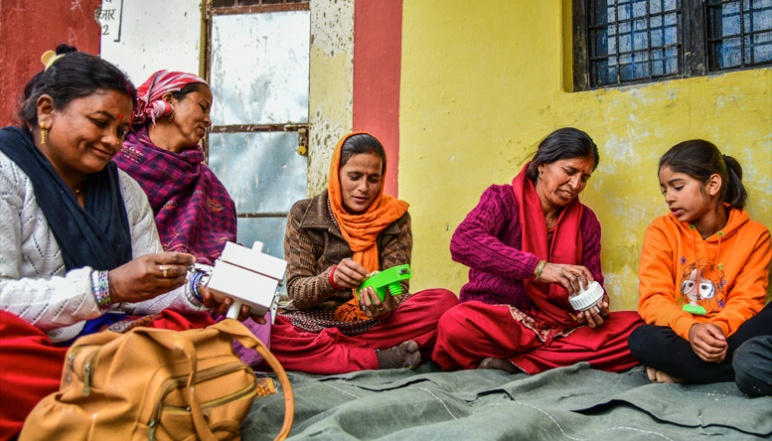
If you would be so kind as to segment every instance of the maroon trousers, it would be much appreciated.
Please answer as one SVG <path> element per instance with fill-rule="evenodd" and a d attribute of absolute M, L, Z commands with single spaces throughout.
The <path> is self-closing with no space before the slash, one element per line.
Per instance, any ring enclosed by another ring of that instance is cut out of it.
<path fill-rule="evenodd" d="M 477 301 L 463 303 L 447 312 L 439 322 L 437 340 L 432 357 L 444 370 L 470 369 L 477 368 L 483 358 L 508 359 L 516 366 L 528 374 L 536 374 L 553 368 L 567 366 L 584 361 L 589 362 L 593 368 L 617 373 L 637 365 L 629 350 L 627 340 L 630 334 L 642 321 L 636 311 L 611 312 L 611 317 L 598 328 L 583 326 L 564 337 L 556 337 L 546 344 L 538 338 L 535 332 L 529 329 L 513 318 L 508 305 L 490 305 Z"/>
<path fill-rule="evenodd" d="M 49 337 L 41 330 L 13 314 L 0 310 L 0 440 L 6 440 L 19 433 L 27 416 L 42 398 L 59 390 L 65 357 L 68 347 L 54 345 Z M 203 313 L 190 316 L 185 316 L 169 311 L 164 311 L 150 326 L 157 328 L 180 330 L 202 328 L 214 323 L 208 314 Z"/>
<path fill-rule="evenodd" d="M 392 315 L 365 333 L 354 336 L 345 335 L 336 328 L 327 328 L 318 333 L 304 331 L 293 326 L 288 318 L 278 315 L 271 331 L 271 340 L 270 349 L 285 369 L 315 374 L 336 374 L 368 369 L 378 369 L 379 365 L 375 350 L 391 348 L 407 340 L 414 340 L 419 346 L 424 361 L 429 360 L 436 338 L 437 324 L 442 314 L 458 304 L 458 299 L 451 291 L 444 289 L 428 289 L 414 294 L 399 306 Z"/>

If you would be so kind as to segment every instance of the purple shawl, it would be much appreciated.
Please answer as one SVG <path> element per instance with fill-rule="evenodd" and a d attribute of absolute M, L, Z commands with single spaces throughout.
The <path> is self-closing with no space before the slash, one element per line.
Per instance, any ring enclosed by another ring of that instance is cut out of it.
<path fill-rule="evenodd" d="M 237 223 L 235 205 L 224 186 L 207 165 L 203 163 L 204 155 L 199 146 L 176 153 L 154 146 L 145 127 L 127 135 L 123 149 L 113 158 L 118 166 L 136 180 L 146 192 L 155 215 L 155 221 L 165 251 L 187 252 L 196 256 L 198 262 L 211 265 L 221 253 L 226 242 L 236 240 Z"/>
<path fill-rule="evenodd" d="M 466 217 L 456 229 L 451 240 L 450 248 L 452 259 L 469 267 L 469 281 L 460 290 L 460 302 L 476 300 L 489 304 L 506 304 L 514 306 L 523 311 L 529 310 L 533 303 L 526 292 L 523 280 L 533 277 L 533 272 L 540 259 L 534 254 L 522 251 L 522 239 L 523 231 L 520 225 L 519 208 L 511 185 L 491 185 L 482 195 L 478 204 Z M 582 242 L 582 264 L 588 268 L 596 281 L 603 285 L 604 279 L 601 269 L 601 227 L 593 211 L 585 205 L 580 222 Z"/>

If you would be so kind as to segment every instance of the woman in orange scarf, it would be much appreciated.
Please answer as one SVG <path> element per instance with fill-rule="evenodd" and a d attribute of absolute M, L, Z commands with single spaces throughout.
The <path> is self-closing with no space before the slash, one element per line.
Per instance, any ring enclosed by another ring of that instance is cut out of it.
<path fill-rule="evenodd" d="M 386 297 L 383 302 L 370 287 L 357 296 L 354 292 L 371 273 L 410 263 L 412 236 L 407 203 L 383 193 L 383 178 L 386 167 L 385 150 L 377 139 L 368 133 L 358 132 L 346 135 L 338 142 L 331 159 L 328 190 L 313 198 L 297 202 L 289 213 L 285 243 L 285 256 L 287 260 L 287 289 L 292 302 L 277 319 L 272 329 L 271 349 L 286 369 L 318 374 L 332 374 L 367 369 L 414 367 L 430 355 L 435 342 L 437 324 L 442 313 L 459 303 L 456 296 L 446 289 L 430 289 L 409 295 L 407 281 L 402 281 L 403 295 Z"/>

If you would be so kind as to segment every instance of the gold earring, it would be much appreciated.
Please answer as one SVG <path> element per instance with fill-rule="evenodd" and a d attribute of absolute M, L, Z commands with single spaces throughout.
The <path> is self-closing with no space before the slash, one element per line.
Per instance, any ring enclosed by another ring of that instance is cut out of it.
<path fill-rule="evenodd" d="M 175 114 L 174 108 L 173 108 L 171 113 L 168 118 L 168 122 L 171 123 L 173 121 Z"/>
<path fill-rule="evenodd" d="M 39 124 L 40 125 L 41 133 L 41 144 L 44 145 L 46 144 L 46 137 L 47 131 L 45 128 L 44 122 L 41 121 Z"/>

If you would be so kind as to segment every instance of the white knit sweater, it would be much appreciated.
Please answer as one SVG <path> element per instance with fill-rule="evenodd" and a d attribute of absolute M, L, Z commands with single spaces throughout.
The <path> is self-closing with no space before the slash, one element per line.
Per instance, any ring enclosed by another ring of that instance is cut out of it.
<path fill-rule="evenodd" d="M 0 308 L 16 315 L 44 331 L 56 342 L 69 340 L 79 333 L 87 320 L 97 318 L 102 314 L 92 292 L 90 275 L 93 270 L 87 267 L 66 271 L 60 248 L 36 199 L 31 181 L 25 173 L 4 154 L 0 151 Z M 162 250 L 152 211 L 144 192 L 136 181 L 119 169 L 120 187 L 130 224 L 133 258 Z M 144 302 L 132 304 L 123 303 L 114 307 L 133 315 L 141 315 L 157 313 L 166 308 L 181 312 L 199 311 L 205 308 L 187 295 L 184 286 L 173 291 Z"/>

